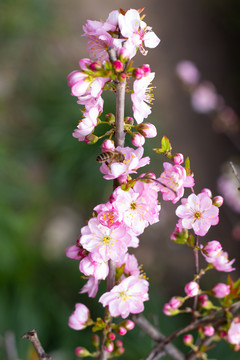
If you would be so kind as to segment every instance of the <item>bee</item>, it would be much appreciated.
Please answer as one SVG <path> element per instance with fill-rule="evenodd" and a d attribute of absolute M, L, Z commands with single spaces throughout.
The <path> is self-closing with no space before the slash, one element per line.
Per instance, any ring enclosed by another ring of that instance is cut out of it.
<path fill-rule="evenodd" d="M 101 163 L 105 162 L 108 167 L 113 163 L 116 162 L 122 162 L 126 159 L 125 158 L 124 154 L 117 150 L 113 150 L 115 151 L 107 151 L 102 153 L 97 156 L 96 161 L 100 163 Z"/>

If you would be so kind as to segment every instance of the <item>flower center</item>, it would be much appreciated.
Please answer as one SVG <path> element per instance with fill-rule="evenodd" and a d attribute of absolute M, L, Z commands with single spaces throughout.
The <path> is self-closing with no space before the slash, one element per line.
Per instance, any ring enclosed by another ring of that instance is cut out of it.
<path fill-rule="evenodd" d="M 122 301 L 126 301 L 128 297 L 127 293 L 124 291 L 123 291 L 119 293 L 119 295 Z"/>
<path fill-rule="evenodd" d="M 197 211 L 194 215 L 195 220 L 196 219 L 199 219 L 201 216 L 201 212 Z"/>
<path fill-rule="evenodd" d="M 111 238 L 110 236 L 104 236 L 103 238 L 103 242 L 105 245 L 109 245 Z"/>
<path fill-rule="evenodd" d="M 134 210 L 138 207 L 137 206 L 135 202 L 132 202 L 130 206 L 131 209 Z"/>

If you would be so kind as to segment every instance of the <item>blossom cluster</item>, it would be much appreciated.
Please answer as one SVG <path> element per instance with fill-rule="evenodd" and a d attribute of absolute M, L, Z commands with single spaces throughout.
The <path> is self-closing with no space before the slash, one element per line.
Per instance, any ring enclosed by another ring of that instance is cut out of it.
<path fill-rule="evenodd" d="M 144 155 L 143 145 L 146 139 L 157 135 L 156 127 L 152 123 L 143 122 L 151 113 L 150 105 L 153 97 L 150 85 L 155 75 L 147 64 L 134 68 L 132 60 L 138 50 L 144 55 L 148 54 L 144 47 L 153 48 L 161 41 L 152 30 L 143 20 L 140 10 L 131 9 L 127 11 L 112 10 L 105 22 L 87 20 L 83 27 L 84 35 L 88 40 L 87 46 L 90 56 L 79 61 L 80 69 L 69 74 L 68 81 L 72 95 L 78 98 L 77 103 L 85 106 L 82 118 L 72 136 L 91 145 L 103 137 L 107 137 L 101 145 L 101 153 L 96 159 L 100 164 L 100 170 L 105 180 L 114 180 L 114 189 L 107 202 L 95 206 L 92 216 L 81 230 L 81 234 L 74 245 L 69 246 L 66 250 L 67 257 L 79 261 L 79 270 L 87 281 L 79 293 L 87 293 L 90 298 L 98 296 L 99 283 L 111 275 L 112 268 L 116 269 L 111 287 L 108 286 L 107 291 L 100 295 L 98 300 L 106 310 L 104 319 L 92 320 L 88 308 L 81 303 L 77 303 L 69 319 L 69 326 L 76 330 L 81 330 L 88 326 L 93 326 L 94 331 L 103 330 L 105 335 L 104 349 L 113 356 L 119 356 L 124 350 L 121 341 L 115 339 L 115 333 L 122 335 L 133 328 L 134 323 L 125 319 L 131 314 L 138 314 L 144 310 L 144 302 L 148 300 L 149 283 L 141 270 L 135 255 L 129 253 L 129 248 L 137 248 L 140 242 L 139 237 L 148 226 L 158 222 L 161 208 L 159 196 L 165 201 L 170 201 L 174 204 L 181 202 L 176 208 L 177 224 L 170 238 L 177 243 L 186 244 L 203 255 L 208 265 L 203 273 L 211 269 L 224 272 L 236 270 L 232 267 L 234 260 L 229 261 L 227 252 L 223 251 L 221 244 L 216 239 L 204 244 L 198 244 L 198 238 L 206 235 L 219 221 L 219 209 L 224 202 L 221 196 L 213 197 L 211 191 L 205 188 L 197 195 L 194 191 L 195 181 L 190 166 L 190 161 L 180 153 L 172 153 L 172 147 L 167 137 L 162 137 L 161 148 L 153 150 L 166 156 L 169 161 L 164 161 L 162 172 L 158 175 L 148 172 L 138 174 L 139 169 L 150 163 L 150 158 Z M 117 119 L 114 114 L 106 114 L 104 120 L 100 119 L 104 104 L 102 93 L 105 90 L 117 91 L 116 84 L 120 84 L 133 78 L 133 89 L 127 88 L 131 95 L 133 116 L 126 116 L 124 120 L 124 132 L 129 134 L 136 149 L 128 146 L 119 146 L 115 140 Z M 203 291 L 199 284 L 200 275 L 196 274 L 195 278 L 184 287 L 185 297 L 174 296 L 164 307 L 164 312 L 168 317 L 185 311 L 181 309 L 186 299 L 198 297 L 199 306 L 203 311 L 215 309 L 208 297 L 209 294 L 227 306 L 232 296 L 234 286 L 230 283 L 217 283 L 209 291 Z M 239 327 L 236 318 L 228 328 L 228 342 L 240 345 L 240 340 L 234 340 Z M 94 134 L 95 128 L 102 123 L 109 125 L 111 129 L 102 135 Z M 210 324 L 199 330 L 206 336 L 212 336 L 216 330 Z M 79 346 L 75 351 L 78 357 L 89 356 L 89 351 Z M 198 82 L 198 73 L 193 68 L 188 80 L 193 77 Z M 111 319 L 120 316 L 125 320 L 115 325 Z M 99 339 L 94 337 L 93 344 L 99 350 Z M 191 336 L 185 338 L 185 343 L 192 344 Z M 187 188 L 191 194 L 183 197 Z"/>

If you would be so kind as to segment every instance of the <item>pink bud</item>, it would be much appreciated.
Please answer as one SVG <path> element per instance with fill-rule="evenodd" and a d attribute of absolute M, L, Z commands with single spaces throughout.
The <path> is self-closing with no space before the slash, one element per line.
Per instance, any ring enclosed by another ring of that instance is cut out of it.
<path fill-rule="evenodd" d="M 189 345 L 193 344 L 193 336 L 191 334 L 187 334 L 183 337 L 183 341 L 185 345 Z"/>
<path fill-rule="evenodd" d="M 145 140 L 144 136 L 143 136 L 139 133 L 134 133 L 131 137 L 132 144 L 137 147 L 139 147 L 143 146 L 144 142 L 145 144 Z"/>
<path fill-rule="evenodd" d="M 102 66 L 101 63 L 96 61 L 97 62 L 93 62 L 89 65 L 89 69 L 91 69 L 93 71 L 97 71 L 101 70 Z"/>
<path fill-rule="evenodd" d="M 124 81 L 126 78 L 126 74 L 124 73 L 120 73 L 118 77 L 119 81 Z"/>
<path fill-rule="evenodd" d="M 184 158 L 183 154 L 179 153 L 178 153 L 174 155 L 172 159 L 174 164 L 177 165 L 179 165 L 183 163 L 184 159 Z"/>
<path fill-rule="evenodd" d="M 127 332 L 126 328 L 125 328 L 121 326 L 119 326 L 117 331 L 119 335 L 120 335 L 124 336 Z"/>
<path fill-rule="evenodd" d="M 125 123 L 131 125 L 133 125 L 134 121 L 135 120 L 131 117 L 125 117 L 124 120 Z"/>
<path fill-rule="evenodd" d="M 123 63 L 119 60 L 115 60 L 112 64 L 113 65 L 113 69 L 117 72 L 119 72 L 119 73 L 123 71 L 124 67 Z"/>
<path fill-rule="evenodd" d="M 212 193 L 210 189 L 206 188 L 203 188 L 205 189 L 202 189 L 201 193 L 206 193 L 211 199 L 212 197 Z"/>
<path fill-rule="evenodd" d="M 199 305 L 200 304 L 203 308 L 206 304 L 207 305 L 208 300 L 208 296 L 205 294 L 201 294 L 198 298 Z"/>
<path fill-rule="evenodd" d="M 90 134 L 84 137 L 86 138 L 84 140 L 87 144 L 92 145 L 90 144 L 95 144 L 98 140 L 99 139 L 96 135 L 92 134 Z"/>
<path fill-rule="evenodd" d="M 163 313 L 168 316 L 172 315 L 172 307 L 168 304 L 170 303 L 166 303 L 163 308 Z"/>
<path fill-rule="evenodd" d="M 130 57 L 129 50 L 125 47 L 123 47 L 118 51 L 118 55 L 121 61 L 126 62 L 129 58 Z"/>
<path fill-rule="evenodd" d="M 123 325 L 128 331 L 133 329 L 135 327 L 135 323 L 134 322 L 130 320 L 126 320 L 124 323 L 124 325 Z"/>
<path fill-rule="evenodd" d="M 96 347 L 98 347 L 100 343 L 100 338 L 97 334 L 93 334 L 91 337 L 91 343 Z"/>
<path fill-rule="evenodd" d="M 109 340 L 115 340 L 116 336 L 114 333 L 110 332 L 109 332 L 107 336 Z"/>
<path fill-rule="evenodd" d="M 105 342 L 104 346 L 105 350 L 109 353 L 113 352 L 114 348 L 114 346 L 113 342 Z"/>
<path fill-rule="evenodd" d="M 203 330 L 203 331 L 206 337 L 207 336 L 212 336 L 215 332 L 215 330 L 213 326 L 205 326 Z"/>
<path fill-rule="evenodd" d="M 90 355 L 89 351 L 85 348 L 83 347 L 77 347 L 75 350 L 75 352 L 76 356 L 81 357 L 79 358 L 85 357 Z"/>
<path fill-rule="evenodd" d="M 230 285 L 227 285 L 223 283 L 219 283 L 213 287 L 212 290 L 215 296 L 215 297 L 220 298 L 222 298 L 230 294 Z"/>
<path fill-rule="evenodd" d="M 123 346 L 123 342 L 120 340 L 116 340 L 115 343 L 115 347 L 122 347 Z"/>
<path fill-rule="evenodd" d="M 107 113 L 105 116 L 105 121 L 109 123 L 110 125 L 115 123 L 115 118 L 114 114 L 110 113 Z"/>
<path fill-rule="evenodd" d="M 125 348 L 124 347 L 120 347 L 116 349 L 116 355 L 121 355 L 125 352 Z"/>
<path fill-rule="evenodd" d="M 144 72 L 144 76 L 145 76 L 149 75 L 151 71 L 150 66 L 151 65 L 145 64 L 141 66 L 143 67 L 140 68 L 142 68 Z"/>
<path fill-rule="evenodd" d="M 186 285 L 184 289 L 187 296 L 192 297 L 196 296 L 199 292 L 199 287 L 198 283 L 197 283 L 193 281 L 187 284 Z"/>
<path fill-rule="evenodd" d="M 149 123 L 142 123 L 136 126 L 136 130 L 144 136 L 144 137 L 151 138 L 155 137 L 157 134 L 157 130 L 155 126 L 153 124 Z"/>
<path fill-rule="evenodd" d="M 169 302 L 169 306 L 170 305 L 172 309 L 177 309 L 181 306 L 182 302 L 176 297 L 172 297 Z"/>
<path fill-rule="evenodd" d="M 221 338 L 225 338 L 227 336 L 227 332 L 225 330 L 221 330 L 223 331 L 220 331 L 220 336 Z"/>
<path fill-rule="evenodd" d="M 102 152 L 111 151 L 115 150 L 114 141 L 109 139 L 105 139 L 107 140 L 104 140 L 101 146 L 101 150 Z"/>
<path fill-rule="evenodd" d="M 135 80 L 139 80 L 142 79 L 145 75 L 144 70 L 141 68 L 136 68 L 134 72 L 134 77 L 137 79 Z"/>
<path fill-rule="evenodd" d="M 221 245 L 218 241 L 214 240 L 205 244 L 205 245 L 202 250 L 203 254 L 210 258 L 214 258 L 220 254 L 222 250 L 222 246 Z"/>
<path fill-rule="evenodd" d="M 221 196 L 215 196 L 212 200 L 213 205 L 218 206 L 216 207 L 221 207 L 224 201 L 223 197 Z"/>

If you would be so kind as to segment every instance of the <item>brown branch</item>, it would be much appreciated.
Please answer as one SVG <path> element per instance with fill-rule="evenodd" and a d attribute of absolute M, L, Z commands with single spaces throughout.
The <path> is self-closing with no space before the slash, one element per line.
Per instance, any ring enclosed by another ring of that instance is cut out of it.
<path fill-rule="evenodd" d="M 22 336 L 22 338 L 26 338 L 31 341 L 37 353 L 39 360 L 50 360 L 51 358 L 51 356 L 46 354 L 38 338 L 36 329 L 32 329 L 34 330 L 29 331 Z"/>
<path fill-rule="evenodd" d="M 132 315 L 131 317 L 134 322 L 151 338 L 155 341 L 159 342 L 165 339 L 165 336 L 155 327 L 142 315 Z M 157 354 L 159 359 L 160 358 L 166 355 L 166 354 L 172 357 L 172 359 L 177 360 L 184 360 L 185 358 L 184 354 L 179 350 L 172 344 L 166 344 L 163 349 L 163 351 Z M 153 359 L 157 360 L 157 356 Z"/>
<path fill-rule="evenodd" d="M 115 126 L 116 126 L 115 130 L 114 143 L 115 147 L 119 146 L 123 147 L 125 142 L 124 123 L 125 98 L 126 79 L 116 83 L 116 111 Z M 109 268 L 109 272 L 107 280 L 107 291 L 109 291 L 115 286 L 116 268 L 115 262 L 109 260 L 108 264 Z M 104 344 L 106 340 L 106 334 L 103 333 L 101 341 L 101 347 L 99 356 L 99 360 L 108 360 L 109 354 L 104 348 Z M 111 62 L 116 59 L 116 53 L 114 49 L 110 48 L 109 47 L 108 51 Z M 113 190 L 119 186 L 117 179 L 115 179 L 113 185 Z M 105 318 L 106 316 L 106 310 L 105 312 Z"/>
<path fill-rule="evenodd" d="M 186 326 L 175 331 L 173 333 L 166 337 L 157 344 L 152 350 L 148 356 L 145 360 L 156 360 L 158 355 L 166 345 L 167 344 L 177 337 L 184 334 L 185 333 L 193 330 L 201 326 L 209 324 L 210 322 L 213 324 L 222 324 L 226 322 L 227 320 L 225 315 L 224 315 L 220 317 L 216 317 L 216 316 L 224 311 L 228 310 L 234 314 L 240 307 L 240 301 L 238 301 L 230 306 L 226 309 L 222 309 L 217 311 L 213 314 L 211 314 L 205 317 L 195 321 Z"/>

